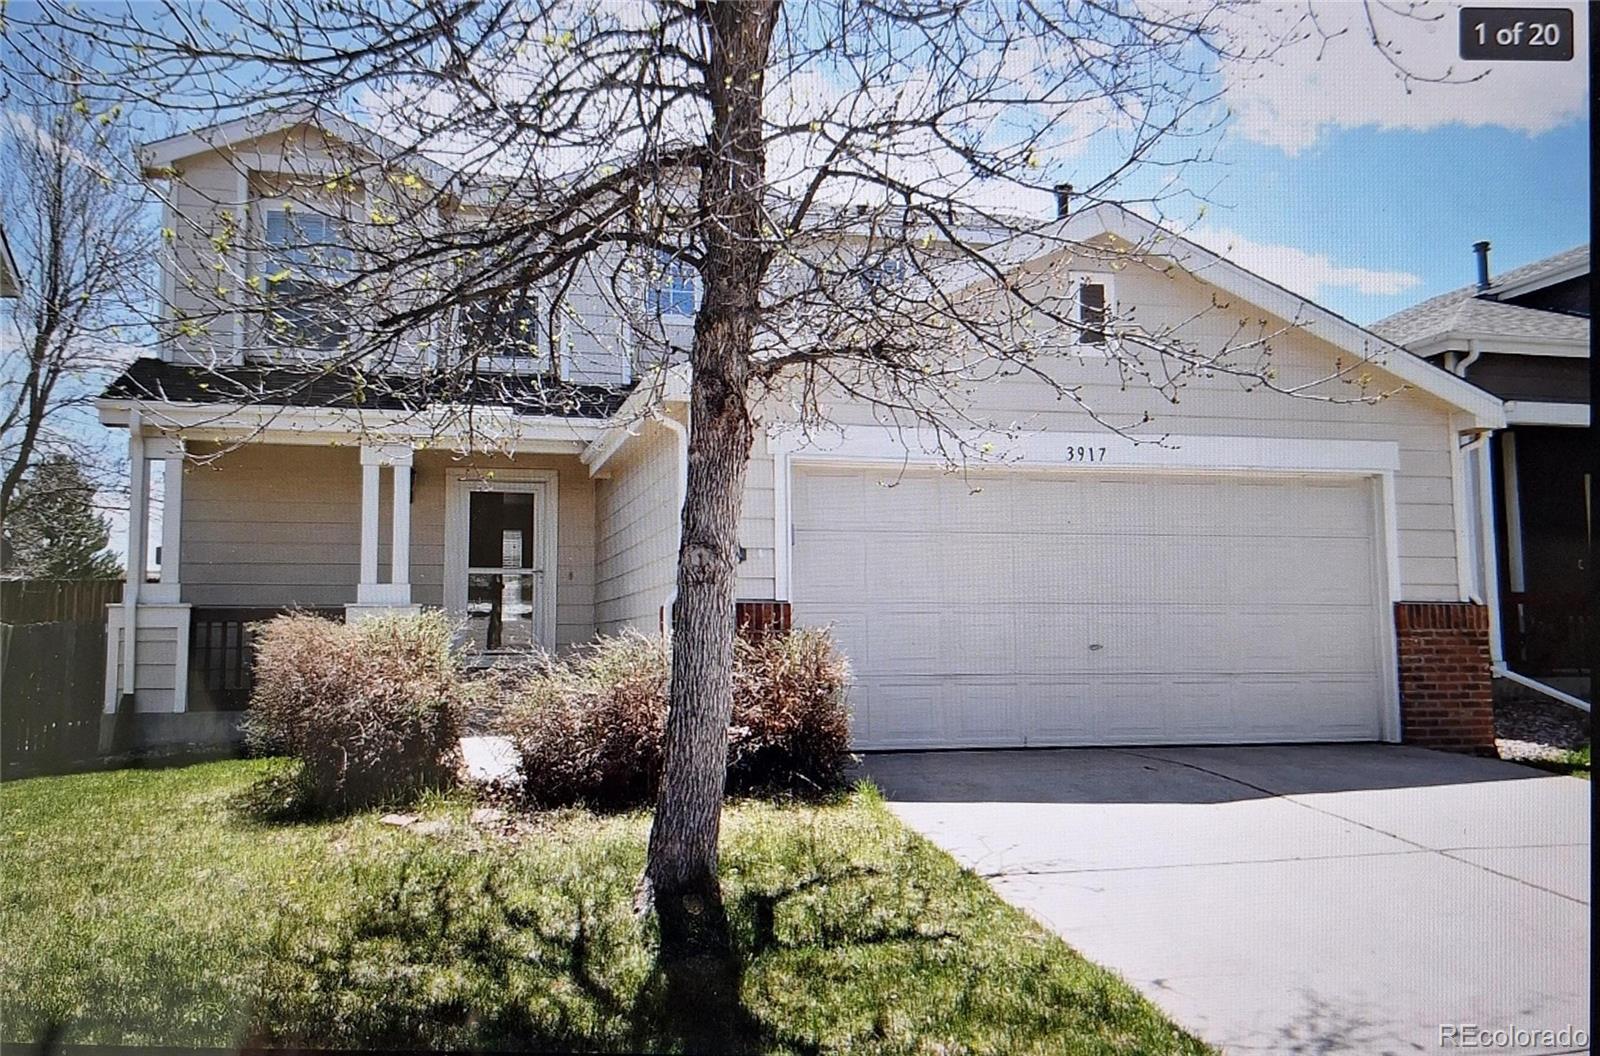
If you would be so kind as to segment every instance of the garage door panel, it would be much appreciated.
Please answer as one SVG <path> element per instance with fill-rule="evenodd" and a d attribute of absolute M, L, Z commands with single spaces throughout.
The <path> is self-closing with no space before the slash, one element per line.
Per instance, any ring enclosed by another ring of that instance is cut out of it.
<path fill-rule="evenodd" d="M 867 649 L 871 660 L 871 670 L 877 673 L 900 673 L 914 675 L 938 675 L 947 673 L 947 662 L 944 657 L 940 632 L 941 612 L 939 608 L 912 609 L 897 607 L 875 610 L 866 626 Z"/>
<path fill-rule="evenodd" d="M 795 548 L 793 555 L 793 573 L 797 583 L 804 583 L 812 596 L 830 599 L 848 599 L 853 591 L 859 591 L 866 577 L 868 547 L 874 539 L 857 531 L 819 530 L 807 535 L 808 545 Z"/>
<path fill-rule="evenodd" d="M 944 540 L 938 534 L 927 532 L 866 531 L 864 535 L 866 540 L 865 571 L 849 589 L 854 593 L 865 592 L 867 596 L 893 602 L 916 602 L 937 603 L 943 600 L 945 589 L 942 571 Z"/>
<path fill-rule="evenodd" d="M 818 473 L 802 466 L 795 471 L 794 616 L 803 625 L 831 622 L 853 666 L 857 745 L 869 748 L 1043 744 L 1090 744 L 1369 739 L 1377 736 L 1384 689 L 1371 482 L 1304 478 L 1155 477 L 1094 471 L 961 474 L 908 470 L 893 489 L 880 487 L 881 468 Z"/>
<path fill-rule="evenodd" d="M 864 490 L 864 476 L 860 470 L 809 468 L 792 476 L 792 515 L 796 531 L 827 530 L 848 530 L 862 527 L 865 521 Z"/>

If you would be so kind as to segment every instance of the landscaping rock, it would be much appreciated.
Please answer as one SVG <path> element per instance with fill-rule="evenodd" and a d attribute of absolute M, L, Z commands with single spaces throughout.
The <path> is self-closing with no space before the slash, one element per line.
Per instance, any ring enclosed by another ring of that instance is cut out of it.
<path fill-rule="evenodd" d="M 379 819 L 378 823 L 398 827 L 407 827 L 417 824 L 418 818 L 415 814 L 395 813 L 388 813 Z"/>
<path fill-rule="evenodd" d="M 1562 759 L 1569 751 L 1590 743 L 1590 715 L 1568 705 L 1551 700 L 1526 699 L 1496 702 L 1495 709 L 1496 742 L 1500 758 L 1511 760 Z"/>

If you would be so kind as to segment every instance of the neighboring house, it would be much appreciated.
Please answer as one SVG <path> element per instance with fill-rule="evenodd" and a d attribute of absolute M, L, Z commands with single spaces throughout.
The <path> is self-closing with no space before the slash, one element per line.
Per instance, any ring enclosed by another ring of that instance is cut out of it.
<path fill-rule="evenodd" d="M 1587 244 L 1495 276 L 1491 273 L 1488 242 L 1476 242 L 1477 283 L 1428 300 L 1374 324 L 1372 330 L 1504 399 L 1507 427 L 1465 455 L 1463 489 L 1476 551 L 1474 593 L 1491 606 L 1494 656 L 1500 674 L 1529 677 L 1589 697 L 1587 637 L 1592 569 L 1586 566 L 1594 515 L 1590 421 L 1590 264 Z"/>
<path fill-rule="evenodd" d="M 855 741 L 861 748 L 1402 739 L 1480 749 L 1488 745 L 1486 621 L 1469 597 L 1471 556 L 1454 472 L 1462 442 L 1504 425 L 1500 399 L 1208 251 L 1116 207 L 1097 206 L 1056 221 L 1061 232 L 1099 248 L 1091 274 L 1044 243 L 1018 239 L 1007 248 L 1027 282 L 1066 283 L 1112 308 L 1117 327 L 1169 328 L 1200 348 L 1221 348 L 1245 326 L 1270 332 L 1281 384 L 1308 384 L 1356 364 L 1381 401 L 1296 399 L 1213 374 L 1192 378 L 1176 407 L 1121 381 L 1102 344 L 1086 343 L 1039 362 L 1105 414 L 1158 414 L 1141 445 L 1102 429 L 1042 385 L 1008 377 L 975 388 L 976 410 L 1016 427 L 1016 437 L 994 436 L 996 463 L 949 474 L 916 437 L 888 429 L 869 405 L 833 398 L 834 431 L 807 440 L 780 399 L 766 406 L 747 478 L 737 594 L 755 618 L 834 627 L 854 668 Z M 504 425 L 494 451 L 466 451 L 462 435 L 429 436 L 417 421 L 429 398 L 419 382 L 408 400 L 356 404 L 349 380 L 326 378 L 285 406 L 240 405 L 240 394 L 274 390 L 281 368 L 229 355 L 226 335 L 209 349 L 177 336 L 114 382 L 98 404 L 104 424 L 128 428 L 136 494 L 150 460 L 165 459 L 165 555 L 159 583 L 137 587 L 111 615 L 107 710 L 128 694 L 155 735 L 175 735 L 241 703 L 242 623 L 294 605 L 357 617 L 375 610 L 439 607 L 461 620 L 476 649 L 567 648 L 630 627 L 658 634 L 673 598 L 678 525 L 686 470 L 687 383 L 683 366 L 667 369 L 662 386 L 635 385 L 653 366 L 603 343 L 578 344 L 552 379 L 524 366 L 483 391 L 484 412 Z M 262 181 L 211 146 L 248 130 L 224 128 L 151 146 L 146 165 L 174 182 L 178 259 L 204 263 L 205 210 L 243 210 L 246 223 L 273 223 Z M 642 298 L 693 311 L 693 277 L 674 274 Z M 148 515 L 133 511 L 129 546 L 142 553 Z M 605 312 L 604 299 L 575 290 L 575 313 Z M 1316 390 L 1338 396 L 1361 391 L 1336 381 Z"/>
<path fill-rule="evenodd" d="M 10 246 L 3 229 L 0 229 L 0 298 L 15 298 L 20 296 L 21 288 L 20 273 Z"/>

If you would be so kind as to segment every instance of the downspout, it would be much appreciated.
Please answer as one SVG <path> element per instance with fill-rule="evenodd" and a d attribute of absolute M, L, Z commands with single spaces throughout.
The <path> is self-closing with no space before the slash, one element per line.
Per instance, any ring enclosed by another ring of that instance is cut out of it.
<path fill-rule="evenodd" d="M 1499 627 L 1500 615 L 1497 609 L 1497 599 L 1476 598 L 1471 599 L 1489 608 L 1491 624 L 1491 672 L 1493 677 L 1502 678 L 1585 712 L 1592 712 L 1591 703 L 1511 669 L 1505 660 Z M 1492 590 L 1491 578 L 1498 577 L 1497 562 L 1490 561 L 1483 550 L 1493 542 L 1493 515 L 1480 516 L 1480 566 L 1485 594 Z M 1487 456 L 1481 452 L 1491 434 L 1485 432 L 1479 434 L 1461 448 L 1461 454 L 1473 456 L 1475 466 L 1487 466 Z M 1491 473 L 1478 472 L 1477 494 L 1481 512 L 1486 513 L 1493 508 Z M 1465 380 L 1468 369 L 1482 354 L 1476 339 L 1468 339 L 1468 356 L 1452 367 L 1452 371 Z"/>
<path fill-rule="evenodd" d="M 662 414 L 656 419 L 674 434 L 677 442 L 675 446 L 678 454 L 678 471 L 676 477 L 676 501 L 675 508 L 678 520 L 678 529 L 681 546 L 682 512 L 686 501 L 689 448 L 689 432 L 687 426 L 668 414 Z M 669 632 L 672 624 L 672 612 L 677 596 L 677 577 L 674 573 L 671 589 L 666 599 L 664 607 L 665 632 Z"/>

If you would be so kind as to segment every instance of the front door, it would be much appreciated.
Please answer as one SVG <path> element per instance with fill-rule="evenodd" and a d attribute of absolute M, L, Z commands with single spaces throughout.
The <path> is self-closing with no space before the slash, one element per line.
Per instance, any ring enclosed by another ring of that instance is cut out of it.
<path fill-rule="evenodd" d="M 459 621 L 468 647 L 486 654 L 524 652 L 549 647 L 553 637 L 553 483 L 544 481 L 505 481 L 461 479 L 452 483 L 450 528 L 447 532 L 447 607 Z"/>

